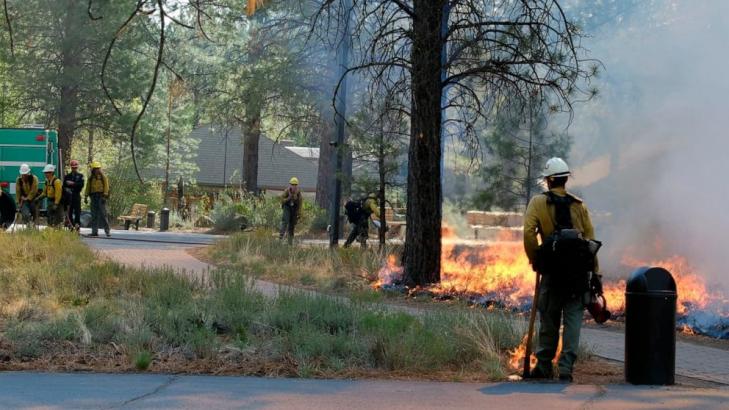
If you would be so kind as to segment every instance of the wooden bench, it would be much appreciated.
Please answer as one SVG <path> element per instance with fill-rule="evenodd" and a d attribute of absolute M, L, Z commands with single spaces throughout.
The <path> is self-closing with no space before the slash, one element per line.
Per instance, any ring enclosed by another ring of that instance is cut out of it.
<path fill-rule="evenodd" d="M 129 230 L 131 224 L 135 224 L 135 229 L 138 230 L 140 221 L 144 219 L 146 216 L 148 208 L 148 205 L 144 204 L 134 204 L 131 210 L 130 215 L 122 216 L 118 217 L 119 221 L 124 221 L 125 230 Z"/>

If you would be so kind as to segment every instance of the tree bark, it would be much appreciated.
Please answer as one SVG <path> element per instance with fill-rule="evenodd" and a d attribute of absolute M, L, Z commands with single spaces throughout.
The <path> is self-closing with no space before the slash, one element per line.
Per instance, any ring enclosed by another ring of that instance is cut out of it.
<path fill-rule="evenodd" d="M 413 21 L 412 72 L 412 103 L 411 130 L 409 151 L 406 224 L 406 239 L 403 257 L 404 274 L 406 285 L 424 285 L 440 282 L 440 277 L 442 196 L 441 173 L 441 99 L 442 95 L 441 66 L 441 27 L 445 0 L 414 0 L 413 7 L 415 17 Z"/>
<path fill-rule="evenodd" d="M 247 192 L 251 192 L 255 194 L 259 193 L 258 179 L 259 145 L 261 133 L 261 107 L 257 104 L 247 107 L 246 118 L 244 123 L 243 138 L 244 142 L 243 153 L 243 171 L 244 185 Z"/>
<path fill-rule="evenodd" d="M 166 142 L 165 177 L 163 189 L 163 203 L 168 207 L 169 194 L 170 174 L 171 140 L 171 127 L 172 101 L 172 97 L 171 86 L 168 95 L 167 117 Z M 178 201 L 182 199 L 179 197 Z"/>
<path fill-rule="evenodd" d="M 336 140 L 335 129 L 331 121 L 326 120 L 322 122 L 322 129 L 320 143 L 320 149 L 318 163 L 317 188 L 315 201 L 318 206 L 323 209 L 328 209 L 331 202 L 332 189 L 333 183 L 333 176 L 330 171 L 332 168 L 332 162 L 334 159 L 335 151 L 330 143 Z M 329 118 L 328 114 L 322 114 L 323 119 Z"/>
<path fill-rule="evenodd" d="M 89 165 L 93 161 L 94 143 L 94 129 L 89 127 L 88 132 L 88 148 L 87 161 Z"/>
<path fill-rule="evenodd" d="M 63 19 L 62 57 L 59 90 L 60 88 L 60 102 L 57 119 L 58 123 L 58 144 L 63 156 L 62 160 L 65 164 L 70 158 L 70 151 L 77 123 L 76 117 L 79 104 L 78 93 L 78 74 L 82 70 L 80 57 L 83 46 L 73 34 L 78 29 L 78 25 L 83 24 L 78 17 L 78 7 L 74 7 L 74 2 L 67 2 L 67 9 Z"/>
<path fill-rule="evenodd" d="M 380 251 L 384 250 L 386 243 L 387 222 L 386 217 L 386 205 L 385 201 L 386 195 L 386 176 L 387 178 L 385 143 L 384 130 L 382 130 L 379 137 L 378 158 L 379 188 L 378 196 L 380 212 L 380 226 L 378 234 Z"/>

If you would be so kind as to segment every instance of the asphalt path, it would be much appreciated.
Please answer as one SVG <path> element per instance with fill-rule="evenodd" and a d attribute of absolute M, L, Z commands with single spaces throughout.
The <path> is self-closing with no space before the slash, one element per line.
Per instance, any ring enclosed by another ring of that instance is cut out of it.
<path fill-rule="evenodd" d="M 194 376 L 131 374 L 58 374 L 15 372 L 0 374 L 0 409 L 111 409 L 122 408 L 145 409 L 416 409 L 519 409 L 725 409 L 729 408 L 729 389 L 702 389 L 667 387 L 646 387 L 623 385 L 596 386 L 543 383 L 506 383 L 484 384 L 398 381 L 376 381 L 276 379 L 241 377 Z"/>

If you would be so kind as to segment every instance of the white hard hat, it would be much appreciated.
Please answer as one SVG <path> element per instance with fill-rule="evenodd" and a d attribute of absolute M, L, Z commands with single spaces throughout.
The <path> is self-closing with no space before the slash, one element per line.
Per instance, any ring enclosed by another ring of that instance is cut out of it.
<path fill-rule="evenodd" d="M 549 159 L 546 163 L 541 175 L 545 178 L 550 177 L 556 177 L 569 176 L 570 172 L 569 168 L 566 162 L 562 158 L 554 157 Z"/>
<path fill-rule="evenodd" d="M 44 173 L 51 172 L 55 172 L 55 166 L 51 164 L 48 164 L 44 167 L 43 172 Z"/>
<path fill-rule="evenodd" d="M 19 171 L 21 175 L 26 175 L 30 174 L 31 170 L 29 165 L 27 164 L 21 164 L 20 169 Z"/>

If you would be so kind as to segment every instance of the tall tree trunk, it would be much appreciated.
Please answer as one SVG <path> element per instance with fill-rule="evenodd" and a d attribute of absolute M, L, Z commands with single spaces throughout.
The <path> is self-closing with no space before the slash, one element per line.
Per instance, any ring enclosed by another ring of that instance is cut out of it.
<path fill-rule="evenodd" d="M 413 20 L 412 77 L 411 81 L 412 98 L 411 132 L 408 159 L 408 174 L 406 228 L 406 239 L 403 258 L 405 280 L 408 285 L 424 285 L 440 281 L 442 195 L 441 174 L 441 99 L 442 95 L 441 66 L 441 27 L 445 0 L 414 0 L 413 7 L 416 16 Z"/>
<path fill-rule="evenodd" d="M 244 142 L 243 153 L 243 177 L 246 191 L 258 194 L 259 190 L 258 183 L 258 179 L 259 145 L 261 133 L 261 107 L 257 104 L 247 107 L 246 118 L 244 122 L 243 138 Z"/>
<path fill-rule="evenodd" d="M 94 144 L 94 129 L 89 127 L 88 132 L 88 146 L 87 163 L 90 165 L 93 160 Z"/>
<path fill-rule="evenodd" d="M 58 114 L 58 144 L 63 156 L 62 160 L 65 164 L 70 158 L 70 150 L 77 123 L 76 117 L 79 103 L 78 96 L 78 77 L 82 69 L 81 62 L 81 52 L 84 46 L 74 34 L 78 29 L 79 25 L 84 24 L 78 15 L 79 9 L 75 2 L 68 0 L 63 23 L 63 32 L 60 81 L 60 102 Z"/>
<path fill-rule="evenodd" d="M 331 203 L 331 199 L 333 182 L 333 176 L 331 172 L 332 166 L 332 161 L 334 160 L 335 150 L 330 142 L 336 141 L 335 128 L 329 118 L 332 116 L 327 113 L 327 110 L 323 110 L 322 118 L 327 120 L 322 121 L 319 158 L 318 163 L 317 188 L 315 201 L 318 206 L 323 209 L 329 209 Z"/>
<path fill-rule="evenodd" d="M 378 158 L 379 188 L 378 197 L 380 212 L 380 226 L 378 234 L 379 242 L 379 250 L 384 250 L 386 243 L 387 222 L 386 217 L 386 203 L 385 203 L 387 168 L 386 170 L 385 155 L 386 155 L 385 148 L 384 130 L 382 130 L 379 137 Z"/>
<path fill-rule="evenodd" d="M 171 145 L 171 125 L 172 103 L 173 105 L 172 97 L 171 86 L 168 94 L 167 120 L 166 139 L 166 144 L 165 173 L 165 177 L 163 189 L 163 203 L 168 207 L 170 176 L 170 167 Z M 182 200 L 178 197 L 178 201 Z"/>

